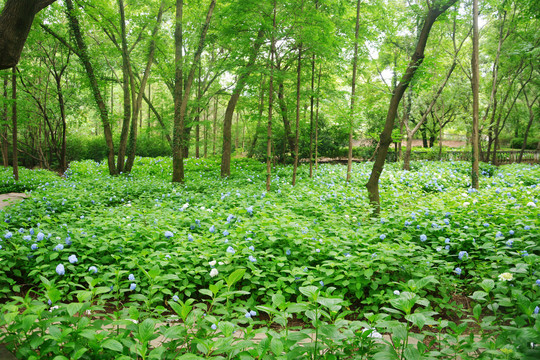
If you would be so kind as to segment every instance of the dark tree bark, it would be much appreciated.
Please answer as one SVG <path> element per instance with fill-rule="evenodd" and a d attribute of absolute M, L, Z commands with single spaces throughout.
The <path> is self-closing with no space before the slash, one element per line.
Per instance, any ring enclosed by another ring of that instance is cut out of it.
<path fill-rule="evenodd" d="M 406 71 L 396 88 L 391 99 L 387 115 L 384 129 L 380 136 L 379 147 L 370 177 L 366 185 L 370 202 L 373 207 L 373 213 L 377 216 L 380 212 L 379 179 L 383 169 L 389 146 L 392 140 L 391 135 L 400 101 L 409 84 L 413 78 L 416 71 L 421 64 L 424 58 L 424 52 L 431 29 L 436 19 L 451 6 L 457 2 L 457 0 L 449 0 L 442 3 L 432 4 L 424 20 L 424 24 L 416 45 L 415 53 L 413 55 Z"/>
<path fill-rule="evenodd" d="M 53 3 L 56 0 L 7 0 L 5 5 L 0 15 L 0 69 L 7 69 L 16 66 L 19 61 L 23 48 L 31 28 L 32 23 L 36 14 L 44 8 Z"/>
<path fill-rule="evenodd" d="M 315 117 L 315 170 L 319 169 L 318 168 L 318 144 L 319 116 L 320 94 L 320 86 L 322 70 L 322 64 L 320 64 L 319 67 L 318 81 L 317 88 L 316 112 Z"/>
<path fill-rule="evenodd" d="M 353 139 L 353 128 L 355 112 L 356 81 L 357 72 L 358 54 L 359 25 L 360 21 L 360 10 L 361 0 L 357 0 L 357 9 L 355 31 L 355 40 L 354 49 L 353 66 L 352 81 L 351 92 L 350 115 L 350 121 L 348 150 L 347 173 L 346 177 L 346 181 L 349 182 L 351 178 L 352 166 Z"/>
<path fill-rule="evenodd" d="M 296 90 L 297 94 L 296 101 L 296 122 L 294 152 L 294 163 L 293 170 L 292 185 L 295 186 L 296 182 L 298 164 L 299 152 L 299 130 L 300 124 L 299 126 L 300 114 L 300 102 L 301 92 L 300 94 L 301 86 L 301 75 L 302 53 L 302 44 L 299 45 L 298 54 L 297 77 L 297 86 Z"/>
<path fill-rule="evenodd" d="M 256 145 L 258 140 L 259 128 L 260 128 L 264 110 L 265 87 L 265 80 L 264 73 L 261 77 L 261 86 L 260 99 L 258 111 L 258 118 L 255 130 L 254 137 L 250 145 L 250 148 L 248 152 L 248 157 L 251 158 L 253 157 Z"/>
<path fill-rule="evenodd" d="M 183 84 L 181 76 L 178 76 L 178 72 L 182 72 L 182 37 L 181 35 L 182 29 L 181 25 L 182 17 L 182 0 L 177 0 L 177 19 L 175 35 L 175 39 L 181 40 L 175 44 L 176 48 L 176 70 L 177 74 L 175 78 L 175 110 L 173 142 L 173 175 L 172 182 L 184 183 L 183 148 L 185 145 L 184 132 L 186 109 L 194 77 L 205 43 L 206 36 L 215 6 L 217 0 L 212 0 L 209 6 L 205 22 L 200 34 L 198 46 L 185 85 Z M 186 88 L 182 90 L 182 85 Z"/>
<path fill-rule="evenodd" d="M 16 69 L 15 65 L 12 69 L 12 102 L 13 100 L 12 107 L 12 136 L 13 156 L 12 154 L 13 160 L 12 159 L 13 166 L 13 174 L 15 181 L 19 181 L 18 160 L 17 132 L 17 88 Z"/>
<path fill-rule="evenodd" d="M 8 102 L 4 102 L 3 111 L 4 124 L 2 128 L 2 153 L 3 165 L 6 169 L 9 165 L 8 150 L 8 138 L 7 140 L 8 134 Z M 3 85 L 3 95 L 4 99 L 8 99 L 8 86 L 9 80 L 7 75 L 5 75 Z"/>
<path fill-rule="evenodd" d="M 273 5 L 273 21 L 270 50 L 270 66 L 269 89 L 269 110 L 268 114 L 267 137 L 267 166 L 266 187 L 266 191 L 270 191 L 271 185 L 271 168 L 272 144 L 271 140 L 272 134 L 272 122 L 273 100 L 273 96 L 274 88 L 273 90 L 274 74 L 274 61 L 276 49 L 275 48 L 275 32 L 277 27 L 276 20 L 276 6 L 277 8 L 276 0 L 274 0 Z"/>
<path fill-rule="evenodd" d="M 315 76 L 315 62 L 316 58 L 315 54 L 312 55 L 311 80 L 311 84 L 310 107 L 310 132 L 309 155 L 309 164 L 310 168 L 309 173 L 309 177 L 312 178 L 313 174 L 313 146 L 314 136 L 313 132 L 314 122 L 314 104 L 315 96 L 314 92 Z"/>
<path fill-rule="evenodd" d="M 284 126 L 285 139 L 285 143 L 288 144 L 291 155 L 294 151 L 294 139 L 292 133 L 290 122 L 288 118 L 288 111 L 287 106 L 284 95 L 284 87 L 283 80 L 280 76 L 277 80 L 278 84 L 278 102 L 280 109 Z"/>
<path fill-rule="evenodd" d="M 471 182 L 474 189 L 479 189 L 479 106 L 479 38 L 478 15 L 478 0 L 473 0 L 473 47 L 471 63 L 472 73 L 471 83 L 473 96 L 473 113 L 472 136 L 471 140 L 472 148 L 472 163 Z"/>
<path fill-rule="evenodd" d="M 528 110 L 529 114 L 529 119 L 527 127 L 524 134 L 523 142 L 518 161 L 520 164 L 522 161 L 523 156 L 527 143 L 528 135 L 534 119 L 535 117 L 534 110 L 534 106 L 540 96 L 540 94 L 538 94 L 533 98 L 529 99 L 529 97 L 525 88 L 524 87 L 523 92 Z"/>
<path fill-rule="evenodd" d="M 249 57 L 249 59 L 242 73 L 239 77 L 228 103 L 225 114 L 223 129 L 223 141 L 221 167 L 221 177 L 229 177 L 230 175 L 231 147 L 232 149 L 232 123 L 234 112 L 242 91 L 246 83 L 254 68 L 259 51 L 264 39 L 264 30 L 261 28 L 258 32 L 256 40 Z"/>
<path fill-rule="evenodd" d="M 94 69 L 89 56 L 87 46 L 83 38 L 78 20 L 76 16 L 72 0 L 66 0 L 66 13 L 71 31 L 74 37 L 76 43 L 77 49 L 76 53 L 85 69 L 90 83 L 94 99 L 98 107 L 103 126 L 105 139 L 108 150 L 108 156 L 107 156 L 109 172 L 112 176 L 117 174 L 114 157 L 115 157 L 111 126 L 110 125 L 108 111 L 100 91 Z"/>

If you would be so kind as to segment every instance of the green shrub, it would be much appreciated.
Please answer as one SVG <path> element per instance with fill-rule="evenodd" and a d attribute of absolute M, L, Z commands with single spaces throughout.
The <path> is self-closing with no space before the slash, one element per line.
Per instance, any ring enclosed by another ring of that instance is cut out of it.
<path fill-rule="evenodd" d="M 527 140 L 527 144 L 525 148 L 525 149 L 529 150 L 533 150 L 537 149 L 540 138 L 530 138 L 530 136 Z M 510 144 L 512 149 L 521 149 L 523 145 L 524 139 L 521 137 L 517 137 L 512 139 Z"/>

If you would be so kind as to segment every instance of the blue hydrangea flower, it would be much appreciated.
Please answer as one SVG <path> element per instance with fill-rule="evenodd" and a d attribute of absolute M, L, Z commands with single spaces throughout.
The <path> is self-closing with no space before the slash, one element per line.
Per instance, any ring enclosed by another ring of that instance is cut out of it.
<path fill-rule="evenodd" d="M 210 233 L 214 233 L 215 231 L 215 227 L 213 224 L 209 229 Z"/>
<path fill-rule="evenodd" d="M 510 230 L 509 233 L 510 235 L 514 235 L 515 231 L 514 233 L 514 230 Z"/>
<path fill-rule="evenodd" d="M 38 249 L 38 245 L 36 244 L 32 244 L 31 247 L 32 250 L 37 250 Z"/>
<path fill-rule="evenodd" d="M 37 242 L 38 241 L 42 241 L 44 239 L 45 235 L 41 232 L 39 232 L 36 237 Z"/>
<path fill-rule="evenodd" d="M 322 288 L 324 285 L 324 283 L 322 279 L 319 283 Z"/>
<path fill-rule="evenodd" d="M 524 225 L 524 230 L 530 230 L 530 226 L 526 225 L 525 227 Z"/>
<path fill-rule="evenodd" d="M 381 240 L 383 240 L 387 237 L 386 236 L 385 234 L 381 234 L 380 237 Z"/>
<path fill-rule="evenodd" d="M 64 247 L 63 244 L 58 244 L 54 247 L 54 251 L 59 251 L 63 250 Z"/>
<path fill-rule="evenodd" d="M 529 256 L 528 252 L 526 251 L 528 250 L 524 250 L 520 252 L 521 256 L 524 257 Z"/>
<path fill-rule="evenodd" d="M 463 260 L 464 257 L 466 261 L 468 259 L 468 255 L 467 251 L 460 251 L 458 255 L 459 260 Z"/>
<path fill-rule="evenodd" d="M 507 247 L 512 247 L 514 241 L 510 239 L 510 240 L 507 241 L 506 244 Z"/>
<path fill-rule="evenodd" d="M 502 232 L 498 231 L 496 234 L 496 237 L 503 237 L 503 236 Z"/>
<path fill-rule="evenodd" d="M 251 206 L 246 209 L 246 210 L 249 215 L 253 215 L 253 206 Z"/>
<path fill-rule="evenodd" d="M 420 240 L 423 242 L 427 240 L 427 236 L 425 234 L 421 234 L 423 235 L 420 235 Z"/>
<path fill-rule="evenodd" d="M 12 233 L 8 231 L 5 235 L 4 234 L 5 239 L 10 239 L 13 235 Z"/>
<path fill-rule="evenodd" d="M 34 235 L 34 230 L 32 227 L 29 231 L 30 235 Z"/>
<path fill-rule="evenodd" d="M 77 255 L 70 255 L 68 258 L 69 262 L 72 264 L 76 263 L 77 261 L 78 263 L 78 260 L 76 256 Z"/>
<path fill-rule="evenodd" d="M 99 271 L 98 270 L 96 266 L 90 266 L 88 270 L 90 272 L 94 274 L 95 274 Z"/>
<path fill-rule="evenodd" d="M 539 306 L 536 306 L 534 310 L 534 314 L 539 314 L 540 310 Z"/>
<path fill-rule="evenodd" d="M 169 238 L 173 237 L 173 233 L 170 231 L 165 231 L 164 234 L 165 238 Z"/>
<path fill-rule="evenodd" d="M 252 310 L 249 311 L 249 312 L 252 317 L 257 315 L 256 311 Z"/>
<path fill-rule="evenodd" d="M 131 283 L 129 288 L 132 292 L 133 291 L 136 289 L 136 285 L 135 283 Z"/>
<path fill-rule="evenodd" d="M 65 240 L 66 245 L 68 245 L 68 246 L 72 244 L 71 237 L 69 236 L 67 236 Z"/>
<path fill-rule="evenodd" d="M 286 255 L 291 255 L 291 250 L 289 249 L 286 250 Z"/>
<path fill-rule="evenodd" d="M 462 269 L 458 267 L 457 266 L 454 270 L 454 271 L 458 276 L 461 275 L 462 271 Z"/>
<path fill-rule="evenodd" d="M 235 217 L 231 214 L 229 216 L 228 214 L 227 221 L 226 219 L 227 223 L 229 223 L 233 220 L 234 220 Z"/>
<path fill-rule="evenodd" d="M 447 219 L 442 220 L 444 221 L 445 225 L 449 225 L 449 220 Z"/>
<path fill-rule="evenodd" d="M 129 274 L 128 276 L 128 280 L 131 281 L 135 281 L 135 279 L 134 274 Z"/>
<path fill-rule="evenodd" d="M 234 248 L 231 246 L 229 246 L 226 251 L 231 254 L 234 254 L 235 252 Z"/>
<path fill-rule="evenodd" d="M 172 298 L 173 301 L 178 302 L 179 301 L 179 297 L 176 295 L 175 294 Z"/>
<path fill-rule="evenodd" d="M 250 262 L 256 262 L 257 261 L 256 258 L 251 255 L 250 254 L 248 258 Z"/>
<path fill-rule="evenodd" d="M 52 305 L 52 301 L 49 299 L 48 298 L 48 302 L 47 302 L 50 307 Z"/>
<path fill-rule="evenodd" d="M 23 233 L 25 232 L 25 229 L 21 228 L 17 231 L 22 234 Z"/>
<path fill-rule="evenodd" d="M 407 220 L 406 220 L 404 224 L 406 226 L 412 225 L 411 224 L 411 222 Z"/>
<path fill-rule="evenodd" d="M 222 234 L 224 235 L 222 236 L 228 236 L 229 234 L 230 233 L 226 230 L 224 230 Z"/>
<path fill-rule="evenodd" d="M 56 273 L 61 276 L 65 274 L 65 269 L 63 264 L 58 264 L 60 265 L 57 265 L 56 269 Z"/>
<path fill-rule="evenodd" d="M 188 236 L 188 241 L 193 242 L 194 240 L 193 236 L 191 236 L 193 235 L 189 233 Z"/>
<path fill-rule="evenodd" d="M 251 313 L 250 312 L 246 312 L 245 315 L 246 318 L 251 318 Z"/>
<path fill-rule="evenodd" d="M 217 325 L 216 324 L 212 324 L 211 326 L 212 330 L 216 330 L 217 329 Z"/>
<path fill-rule="evenodd" d="M 345 253 L 344 256 L 347 257 L 351 257 L 351 254 L 349 253 Z"/>
<path fill-rule="evenodd" d="M 200 227 L 200 220 L 198 219 L 196 219 L 195 222 L 196 225 Z"/>
<path fill-rule="evenodd" d="M 447 250 L 451 249 L 450 248 L 450 245 L 446 245 L 445 248 Z"/>
<path fill-rule="evenodd" d="M 255 250 L 253 245 L 252 245 L 248 247 L 249 250 L 254 251 Z"/>
<path fill-rule="evenodd" d="M 25 235 L 24 237 L 23 235 L 23 240 L 28 241 L 32 240 L 31 239 L 31 235 Z"/>
<path fill-rule="evenodd" d="M 539 286 L 540 286 L 540 279 L 537 279 L 536 281 L 536 285 Z"/>

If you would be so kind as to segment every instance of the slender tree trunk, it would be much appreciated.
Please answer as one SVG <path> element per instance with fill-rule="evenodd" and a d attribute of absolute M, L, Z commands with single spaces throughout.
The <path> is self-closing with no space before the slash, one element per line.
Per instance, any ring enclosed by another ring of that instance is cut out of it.
<path fill-rule="evenodd" d="M 272 120 L 273 96 L 274 88 L 273 90 L 274 72 L 274 57 L 276 49 L 275 48 L 275 33 L 277 25 L 276 24 L 276 6 L 277 8 L 276 0 L 274 0 L 273 5 L 273 25 L 271 37 L 270 62 L 269 94 L 269 110 L 268 115 L 267 138 L 267 166 L 266 187 L 266 191 L 270 191 L 271 184 L 272 148 Z"/>
<path fill-rule="evenodd" d="M 317 88 L 316 112 L 315 119 L 315 170 L 319 169 L 318 168 L 318 136 L 319 126 L 318 128 L 319 122 L 319 116 L 320 94 L 320 88 L 322 69 L 322 64 L 320 64 L 319 67 L 318 81 Z"/>
<path fill-rule="evenodd" d="M 258 138 L 259 128 L 260 128 L 263 115 L 264 108 L 265 88 L 265 80 L 264 73 L 261 77 L 261 88 L 260 99 L 258 117 L 257 123 L 256 125 L 254 137 L 252 142 L 248 153 L 248 157 L 253 157 Z"/>
<path fill-rule="evenodd" d="M 183 29 L 182 25 L 183 17 L 183 0 L 176 0 L 175 36 L 175 74 L 174 97 L 174 116 L 173 139 L 173 175 L 172 182 L 184 182 L 184 171 L 182 151 L 183 143 L 184 123 L 183 118 L 181 115 L 181 104 L 183 97 L 183 43 Z"/>
<path fill-rule="evenodd" d="M 259 51 L 264 39 L 264 30 L 261 28 L 258 32 L 255 42 L 244 70 L 238 78 L 236 85 L 230 98 L 226 109 L 223 128 L 223 145 L 222 150 L 221 173 L 222 177 L 230 177 L 230 170 L 232 134 L 232 122 L 235 109 L 238 101 L 248 79 L 254 68 Z"/>
<path fill-rule="evenodd" d="M 473 0 L 473 50 L 471 63 L 472 71 L 472 77 L 473 109 L 472 140 L 471 138 L 472 148 L 472 171 L 471 175 L 472 181 L 472 186 L 475 190 L 479 188 L 479 39 L 478 16 L 478 0 Z"/>
<path fill-rule="evenodd" d="M 213 128 L 213 149 L 212 153 L 215 157 L 216 153 L 217 133 L 217 125 L 218 105 L 218 99 L 216 95 L 214 106 Z"/>
<path fill-rule="evenodd" d="M 112 176 L 117 174 L 114 158 L 115 156 L 112 132 L 109 120 L 108 111 L 100 91 L 92 64 L 91 64 L 86 43 L 84 41 L 80 28 L 79 22 L 76 16 L 72 0 L 65 0 L 66 6 L 66 13 L 71 31 L 74 37 L 78 51 L 76 51 L 86 71 L 87 76 L 88 76 L 94 99 L 98 107 L 101 120 L 103 125 L 105 141 L 108 149 L 108 153 L 107 157 L 109 172 Z"/>
<path fill-rule="evenodd" d="M 300 94 L 301 86 L 301 75 L 302 53 L 302 44 L 299 45 L 298 55 L 297 78 L 297 87 L 296 92 L 297 90 L 296 107 L 296 122 L 295 145 L 295 153 L 292 182 L 292 185 L 295 186 L 296 182 L 298 164 L 299 156 L 299 130 L 300 124 L 299 126 L 300 114 L 300 102 L 301 92 Z"/>
<path fill-rule="evenodd" d="M 354 48 L 353 65 L 352 82 L 351 93 L 350 116 L 349 134 L 348 155 L 347 170 L 346 181 L 349 182 L 351 178 L 352 170 L 352 163 L 353 141 L 353 131 L 355 112 L 356 83 L 357 70 L 358 54 L 359 27 L 360 14 L 360 10 L 361 0 L 358 0 L 357 3 L 356 25 L 355 28 L 355 41 Z"/>
<path fill-rule="evenodd" d="M 60 153 L 60 170 L 62 174 L 67 170 L 66 149 L 67 143 L 66 139 L 67 135 L 67 125 L 65 107 L 65 103 L 61 83 L 61 78 L 56 77 L 56 82 L 58 101 L 59 105 L 62 124 L 62 132 L 61 136 L 62 138 L 60 148 L 61 146 Z"/>
<path fill-rule="evenodd" d="M 314 136 L 313 132 L 314 122 L 314 101 L 315 97 L 314 93 L 315 87 L 314 89 L 315 79 L 315 63 L 316 57 L 314 53 L 312 57 L 311 81 L 310 109 L 310 133 L 309 156 L 309 164 L 310 168 L 309 173 L 309 177 L 312 178 L 313 176 L 313 146 Z"/>
<path fill-rule="evenodd" d="M 196 126 L 196 134 L 195 139 L 196 137 L 195 152 L 195 156 L 197 160 L 200 156 L 200 116 L 201 108 L 200 110 L 201 92 L 201 63 L 199 60 L 198 72 L 198 76 L 197 97 L 198 100 L 197 105 L 197 114 L 195 118 Z"/>
<path fill-rule="evenodd" d="M 16 69 L 16 65 L 12 69 L 12 130 L 12 139 L 13 153 L 12 157 L 13 169 L 13 175 L 15 180 L 18 181 L 19 179 L 18 162 L 17 129 L 17 88 Z"/>
<path fill-rule="evenodd" d="M 169 133 L 169 129 L 166 126 L 161 116 L 150 100 L 146 95 L 143 95 L 143 98 L 147 104 L 149 108 L 153 113 L 162 129 L 165 137 L 171 148 L 172 150 L 172 141 L 171 137 Z"/>
<path fill-rule="evenodd" d="M 3 109 L 3 115 L 4 124 L 2 127 L 2 153 L 3 165 L 5 169 L 9 166 L 8 149 L 8 138 L 7 140 L 8 132 L 8 120 L 9 122 L 8 113 L 8 104 L 6 100 Z M 4 82 L 3 95 L 4 99 L 8 100 L 8 84 L 9 82 L 8 75 L 4 75 Z"/>
<path fill-rule="evenodd" d="M 118 4 L 120 19 L 121 46 L 122 64 L 122 73 L 123 81 L 122 85 L 123 93 L 123 118 L 119 144 L 117 160 L 117 169 L 120 174 L 124 171 L 124 165 L 127 143 L 129 132 L 129 126 L 131 119 L 131 106 L 130 71 L 131 67 L 129 57 L 129 52 L 127 43 L 126 30 L 124 6 L 123 0 L 118 0 Z"/>
<path fill-rule="evenodd" d="M 284 132 L 286 139 L 284 139 L 286 144 L 288 144 L 291 154 L 294 153 L 295 146 L 294 143 L 294 138 L 292 134 L 291 126 L 288 117 L 288 113 L 287 104 L 284 97 L 284 88 L 283 79 L 279 76 L 277 80 L 278 84 L 278 103 L 280 107 L 280 111 L 281 113 L 284 126 Z"/>
<path fill-rule="evenodd" d="M 149 43 L 149 51 L 146 66 L 137 92 L 136 88 L 134 76 L 131 66 L 130 70 L 131 85 L 133 104 L 133 110 L 131 122 L 131 128 L 129 136 L 129 142 L 127 150 L 127 159 L 124 170 L 127 173 L 131 172 L 134 162 L 136 154 L 137 136 L 138 136 L 137 121 L 140 120 L 139 127 L 142 127 L 142 103 L 145 92 L 146 84 L 147 84 L 154 58 L 156 46 L 155 39 L 161 24 L 162 17 L 165 7 L 165 1 L 162 0 L 159 8 L 156 22 L 151 34 L 151 39 Z"/>
<path fill-rule="evenodd" d="M 529 112 L 529 121 L 526 129 L 524 133 L 524 135 L 522 147 L 519 156 L 518 162 L 521 163 L 522 161 L 523 155 L 526 148 L 527 144 L 528 135 L 534 119 L 535 118 L 534 109 L 533 110 L 534 105 L 539 98 L 540 94 L 530 100 L 526 91 L 523 87 L 523 92 L 526 102 L 527 107 Z"/>
<path fill-rule="evenodd" d="M 175 83 L 175 124 L 173 159 L 173 182 L 184 183 L 184 171 L 182 150 L 185 145 L 183 132 L 187 105 L 195 72 L 201 56 L 204 46 L 207 32 L 209 27 L 216 1 L 217 0 L 211 0 L 208 10 L 206 19 L 201 32 L 197 49 L 195 53 L 194 58 L 185 86 L 183 93 L 179 92 L 176 88 L 183 85 L 180 83 Z M 177 72 L 182 71 L 181 62 L 176 62 Z M 182 53 L 181 40 L 179 47 L 177 43 L 176 51 Z M 178 107 L 176 103 L 180 101 L 176 96 L 182 94 L 181 102 Z M 177 0 L 177 17 L 178 15 L 178 3 L 183 0 Z M 181 15 L 182 10 L 179 11 Z"/>
<path fill-rule="evenodd" d="M 204 157 L 206 160 L 208 153 L 208 106 L 209 106 L 208 104 L 205 110 L 204 123 L 204 132 L 203 130 L 204 138 Z"/>
<path fill-rule="evenodd" d="M 384 129 L 380 136 L 379 148 L 376 157 L 370 177 L 366 185 L 370 202 L 373 207 L 373 213 L 377 216 L 380 212 L 379 179 L 383 169 L 389 146 L 392 140 L 391 135 L 400 101 L 411 80 L 412 80 L 417 69 L 422 63 L 424 56 L 424 50 L 432 27 L 437 18 L 458 0 L 450 0 L 442 4 L 433 4 L 426 16 L 422 30 L 418 39 L 415 52 L 412 57 L 408 67 L 400 82 L 394 91 L 389 107 Z"/>

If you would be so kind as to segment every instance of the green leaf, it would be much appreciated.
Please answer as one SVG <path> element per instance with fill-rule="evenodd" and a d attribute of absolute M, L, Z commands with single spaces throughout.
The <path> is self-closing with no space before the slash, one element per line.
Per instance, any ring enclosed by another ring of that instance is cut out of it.
<path fill-rule="evenodd" d="M 155 323 L 153 319 L 148 318 L 141 323 L 139 325 L 139 335 L 140 339 L 142 342 L 146 342 L 150 340 L 153 336 L 154 335 L 154 331 Z"/>
<path fill-rule="evenodd" d="M 238 269 L 231 273 L 227 279 L 227 284 L 229 288 L 231 287 L 243 277 L 246 271 L 246 269 Z"/>
<path fill-rule="evenodd" d="M 308 286 L 304 287 L 301 287 L 299 288 L 300 292 L 310 299 L 311 300 L 316 301 L 319 290 L 319 288 L 314 286 Z"/>
<path fill-rule="evenodd" d="M 208 289 L 200 289 L 199 292 L 212 298 L 213 298 L 214 294 Z"/>
<path fill-rule="evenodd" d="M 22 320 L 22 328 L 25 333 L 28 333 L 30 329 L 36 326 L 36 321 L 38 318 L 38 316 L 36 315 L 30 314 L 32 315 L 25 315 Z"/>
<path fill-rule="evenodd" d="M 487 293 L 489 293 L 494 287 L 495 283 L 493 280 L 489 279 L 484 279 L 480 284 L 481 288 Z"/>
<path fill-rule="evenodd" d="M 74 316 L 74 314 L 78 313 L 83 306 L 83 304 L 81 303 L 71 303 L 67 305 L 67 311 L 70 317 Z"/>
<path fill-rule="evenodd" d="M 103 348 L 106 348 L 117 352 L 121 352 L 123 351 L 123 347 L 121 343 L 118 341 L 113 339 L 109 339 L 105 341 L 104 341 L 102 345 Z"/>
<path fill-rule="evenodd" d="M 278 356 L 282 355 L 284 348 L 282 343 L 281 340 L 280 340 L 276 338 L 272 338 L 270 344 L 270 348 L 273 353 L 277 356 Z"/>
<path fill-rule="evenodd" d="M 420 352 L 412 345 L 410 343 L 404 351 L 404 356 L 406 360 L 417 360 L 421 359 L 421 355 Z"/>
<path fill-rule="evenodd" d="M 73 360 L 77 360 L 78 359 L 84 355 L 84 353 L 88 351 L 88 348 L 82 347 L 80 348 L 79 348 L 71 355 L 71 359 Z"/>
<path fill-rule="evenodd" d="M 285 303 L 285 297 L 281 294 L 275 294 L 273 295 L 272 296 L 272 304 L 275 308 L 279 308 L 281 305 Z"/>

